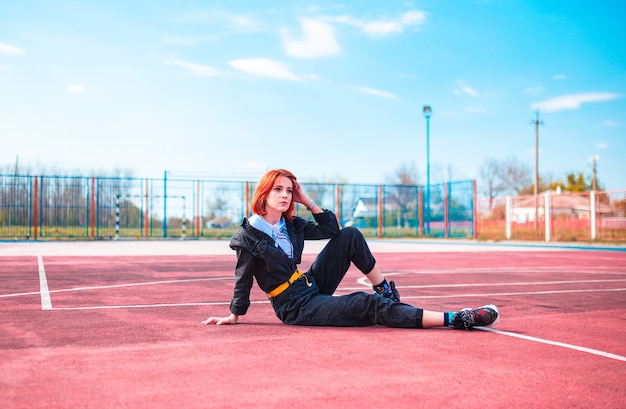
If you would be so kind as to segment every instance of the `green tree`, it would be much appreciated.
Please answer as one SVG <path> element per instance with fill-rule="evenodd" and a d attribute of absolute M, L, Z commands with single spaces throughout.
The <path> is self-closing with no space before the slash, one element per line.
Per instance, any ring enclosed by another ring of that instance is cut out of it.
<path fill-rule="evenodd" d="M 592 177 L 585 177 L 583 172 L 573 173 L 575 172 L 571 172 L 566 175 L 566 182 L 558 181 L 553 182 L 549 185 L 549 189 L 554 190 L 560 187 L 562 191 L 575 192 L 580 192 L 591 191 L 593 188 L 593 184 Z M 597 187 L 599 190 L 603 189 L 602 185 L 597 179 L 596 181 Z"/>

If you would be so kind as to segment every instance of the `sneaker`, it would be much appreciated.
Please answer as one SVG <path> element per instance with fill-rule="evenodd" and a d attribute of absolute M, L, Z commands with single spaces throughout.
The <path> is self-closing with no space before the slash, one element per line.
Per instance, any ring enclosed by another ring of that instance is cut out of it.
<path fill-rule="evenodd" d="M 499 311 L 495 305 L 486 305 L 475 309 L 465 308 L 458 312 L 453 320 L 453 327 L 456 329 L 463 329 L 470 330 L 476 326 L 481 326 L 488 327 L 496 324 L 499 320 Z"/>
<path fill-rule="evenodd" d="M 377 294 L 385 298 L 387 298 L 391 299 L 395 302 L 400 302 L 400 298 L 399 293 L 396 288 L 395 286 L 395 282 L 390 280 L 389 284 L 389 288 L 388 288 L 383 291 L 376 290 L 376 294 Z"/>

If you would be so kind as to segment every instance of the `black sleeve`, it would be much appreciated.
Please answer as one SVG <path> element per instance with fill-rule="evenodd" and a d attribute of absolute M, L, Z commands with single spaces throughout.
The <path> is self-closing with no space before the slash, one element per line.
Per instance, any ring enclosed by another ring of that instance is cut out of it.
<path fill-rule="evenodd" d="M 245 315 L 250 305 L 250 293 L 254 280 L 255 261 L 253 255 L 248 251 L 240 247 L 236 247 L 237 261 L 235 272 L 235 279 L 233 295 L 230 306 L 231 313 L 238 315 Z"/>
<path fill-rule="evenodd" d="M 336 217 L 333 212 L 325 209 L 323 213 L 313 214 L 315 222 L 302 219 L 303 224 L 302 228 L 304 232 L 304 239 L 308 240 L 327 239 L 335 237 L 339 232 L 339 226 Z"/>

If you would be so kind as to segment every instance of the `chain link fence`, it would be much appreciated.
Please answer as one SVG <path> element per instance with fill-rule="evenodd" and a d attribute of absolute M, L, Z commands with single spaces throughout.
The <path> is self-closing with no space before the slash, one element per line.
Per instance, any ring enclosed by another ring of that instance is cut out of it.
<path fill-rule="evenodd" d="M 243 219 L 251 214 L 250 202 L 256 183 L 247 181 L 207 180 L 177 178 L 149 179 L 125 178 L 0 175 L 0 239 L 9 240 L 157 238 L 227 238 L 234 233 Z M 426 186 L 355 184 L 303 183 L 303 187 L 309 196 L 324 208 L 334 211 L 343 226 L 352 225 L 358 227 L 368 237 L 460 237 L 473 238 L 475 234 L 475 182 L 471 180 L 430 185 L 430 201 L 426 200 Z M 296 212 L 300 217 L 311 218 L 311 214 L 301 206 L 296 206 Z"/>
<path fill-rule="evenodd" d="M 478 239 L 499 240 L 505 239 L 555 241 L 626 241 L 626 191 L 598 191 L 594 192 L 568 193 L 547 192 L 536 196 L 530 195 L 502 198 L 482 198 L 477 201 L 478 211 L 476 222 Z"/>

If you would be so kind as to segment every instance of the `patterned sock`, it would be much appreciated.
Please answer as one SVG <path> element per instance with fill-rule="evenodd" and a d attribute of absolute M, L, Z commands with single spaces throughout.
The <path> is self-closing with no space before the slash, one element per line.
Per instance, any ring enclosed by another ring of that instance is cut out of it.
<path fill-rule="evenodd" d="M 386 279 L 384 279 L 381 283 L 377 285 L 373 285 L 373 288 L 376 293 L 381 294 L 387 293 L 390 292 L 390 287 Z"/>
<path fill-rule="evenodd" d="M 455 312 L 444 312 L 444 326 L 451 326 L 453 325 L 453 321 L 455 317 L 458 314 Z"/>

